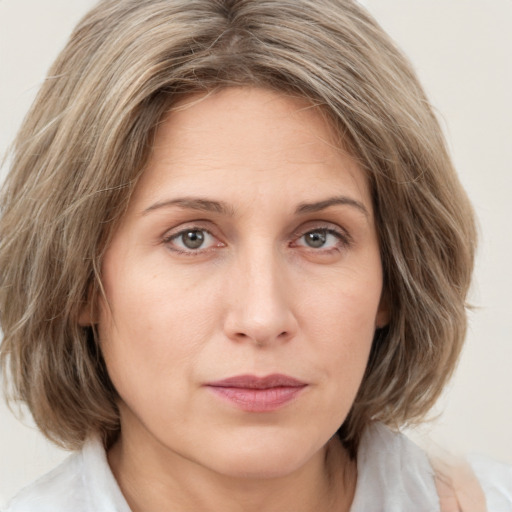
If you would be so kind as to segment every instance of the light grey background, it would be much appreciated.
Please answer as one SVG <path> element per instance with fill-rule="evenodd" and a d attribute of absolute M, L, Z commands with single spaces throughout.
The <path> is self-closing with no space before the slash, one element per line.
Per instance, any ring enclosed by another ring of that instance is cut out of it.
<path fill-rule="evenodd" d="M 510 201 L 512 190 L 512 0 L 365 0 L 365 4 L 411 58 L 441 119 L 460 176 L 474 204 L 480 223 L 481 243 L 471 301 L 477 307 L 470 317 L 470 329 L 464 354 L 454 380 L 435 412 L 443 413 L 434 423 L 412 434 L 423 441 L 430 440 L 456 452 L 481 452 L 512 463 L 512 339 L 510 326 L 512 321 L 512 206 Z M 0 153 L 5 152 L 51 63 L 64 44 L 74 24 L 94 2 L 89 0 L 0 0 Z M 0 503 L 32 479 L 54 466 L 65 454 L 47 443 L 27 421 L 25 426 L 17 422 L 2 403 L 0 407 Z"/>

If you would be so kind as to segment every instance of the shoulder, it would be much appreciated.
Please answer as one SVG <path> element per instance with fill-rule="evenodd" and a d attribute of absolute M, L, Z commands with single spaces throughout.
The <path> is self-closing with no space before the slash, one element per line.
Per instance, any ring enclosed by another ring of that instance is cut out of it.
<path fill-rule="evenodd" d="M 475 510 L 474 503 L 482 503 L 481 511 L 486 508 L 488 512 L 512 512 L 512 466 L 481 455 L 468 456 L 465 460 L 455 459 L 442 449 L 442 456 L 432 454 L 419 447 L 406 436 L 377 423 L 370 426 L 364 433 L 357 455 L 358 480 L 352 512 L 366 512 L 370 510 L 378 510 L 384 512 L 407 512 L 411 510 L 429 512 L 446 508 L 446 497 L 455 498 L 459 506 L 453 510 Z M 444 496 L 439 494 L 439 480 L 443 481 L 444 475 L 450 492 Z"/>
<path fill-rule="evenodd" d="M 469 455 L 467 459 L 480 484 L 485 495 L 488 511 L 497 511 L 512 512 L 512 465 L 496 461 L 488 457 L 480 455 Z"/>
<path fill-rule="evenodd" d="M 79 512 L 86 509 L 80 503 L 83 497 L 82 470 L 82 457 L 80 452 L 72 455 L 52 471 L 48 473 L 20 491 L 8 504 L 5 512 L 61 512 L 72 510 Z"/>
<path fill-rule="evenodd" d="M 117 484 L 108 464 L 105 451 L 99 440 L 91 439 L 86 442 L 82 450 L 71 455 L 59 466 L 24 489 L 8 503 L 5 512 L 131 512 Z"/>
<path fill-rule="evenodd" d="M 434 469 L 436 485 L 440 500 L 441 510 L 451 511 L 455 510 L 464 511 L 512 512 L 512 466 L 482 455 L 458 456 L 434 444 L 429 451 L 429 459 Z"/>
<path fill-rule="evenodd" d="M 395 432 L 380 424 L 376 423 L 370 426 L 363 435 L 357 456 L 358 478 L 352 512 L 367 512 L 371 510 L 378 510 L 382 512 L 430 512 L 439 510 L 439 500 L 436 490 L 433 470 L 426 453 L 403 434 Z"/>

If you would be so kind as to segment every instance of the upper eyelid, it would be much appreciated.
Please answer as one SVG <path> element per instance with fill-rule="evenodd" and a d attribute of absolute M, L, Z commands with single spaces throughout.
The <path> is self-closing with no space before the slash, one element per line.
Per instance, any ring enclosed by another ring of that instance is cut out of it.
<path fill-rule="evenodd" d="M 166 232 L 166 235 L 164 234 L 165 237 L 167 234 L 167 238 L 174 238 L 179 236 L 186 232 L 193 231 L 203 231 L 213 236 L 216 236 L 211 233 L 211 231 L 203 227 L 195 226 L 190 226 L 192 227 L 188 227 L 182 228 L 177 231 L 171 231 Z"/>
<path fill-rule="evenodd" d="M 204 231 L 208 233 L 213 236 L 217 237 L 219 235 L 216 235 L 211 227 L 206 227 L 206 223 L 211 225 L 211 221 L 205 219 L 201 219 L 188 222 L 184 222 L 172 228 L 167 228 L 160 238 L 165 239 L 170 239 L 183 233 L 191 230 Z"/>
<path fill-rule="evenodd" d="M 225 238 L 221 229 L 219 229 L 215 223 L 208 219 L 194 219 L 196 220 L 186 221 L 172 228 L 167 229 L 160 237 L 164 242 L 180 236 L 184 232 L 191 230 L 204 231 L 210 235 L 218 239 Z M 343 238 L 350 242 L 353 238 L 347 229 L 332 221 L 318 219 L 308 221 L 302 224 L 290 232 L 287 238 L 297 239 L 312 231 L 319 230 L 326 230 Z"/>
<path fill-rule="evenodd" d="M 299 237 L 316 230 L 325 230 L 329 232 L 338 234 L 350 240 L 353 239 L 348 230 L 337 224 L 329 221 L 313 221 L 310 225 L 306 224 L 294 230 L 294 236 Z"/>
<path fill-rule="evenodd" d="M 202 227 L 195 226 L 197 227 L 186 227 L 174 232 L 169 233 L 163 236 L 162 243 L 166 245 L 170 251 L 178 254 L 190 256 L 199 256 L 220 247 L 200 247 L 196 249 L 179 247 L 179 245 L 171 246 L 173 242 L 185 233 L 189 231 L 204 231 L 209 235 L 216 240 L 219 240 L 219 238 L 208 230 Z M 220 245 L 225 245 L 222 241 Z"/>
<path fill-rule="evenodd" d="M 349 236 L 342 233 L 338 231 L 332 230 L 326 230 L 329 235 L 335 236 L 338 240 L 337 244 L 344 246 L 348 246 L 352 245 L 352 240 Z M 296 244 L 298 240 L 301 240 L 307 233 L 315 232 L 315 228 L 311 230 L 306 230 L 303 234 L 295 237 L 291 244 Z M 317 251 L 322 249 L 314 249 Z M 320 232 L 320 229 L 316 230 Z"/>

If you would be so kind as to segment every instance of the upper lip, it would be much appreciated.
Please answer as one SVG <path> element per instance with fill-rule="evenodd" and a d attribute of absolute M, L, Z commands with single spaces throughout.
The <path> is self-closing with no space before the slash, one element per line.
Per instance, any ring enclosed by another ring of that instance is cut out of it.
<path fill-rule="evenodd" d="M 260 377 L 252 375 L 239 375 L 216 381 L 210 382 L 206 385 L 213 387 L 225 387 L 251 389 L 267 389 L 279 387 L 303 387 L 307 384 L 304 382 L 289 376 L 281 374 L 272 374 L 266 376 Z"/>

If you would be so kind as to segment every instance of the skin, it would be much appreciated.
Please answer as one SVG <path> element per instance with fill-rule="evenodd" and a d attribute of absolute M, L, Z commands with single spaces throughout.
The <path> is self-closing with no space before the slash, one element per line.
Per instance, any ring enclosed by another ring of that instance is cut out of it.
<path fill-rule="evenodd" d="M 102 270 L 107 301 L 100 302 L 99 318 L 91 319 L 85 310 L 80 323 L 98 322 L 100 339 L 109 374 L 120 396 L 122 436 L 109 452 L 109 463 L 133 511 L 277 511 L 348 510 L 354 494 L 357 469 L 333 435 L 347 416 L 363 376 L 375 329 L 386 324 L 388 315 L 382 300 L 382 268 L 369 188 L 363 171 L 349 154 L 335 146 L 335 135 L 320 113 L 303 100 L 256 88 L 229 88 L 203 97 L 193 96 L 168 115 L 157 131 L 152 156 L 106 253 Z M 205 383 L 243 374 L 262 376 L 276 373 L 286 374 L 307 384 L 294 400 L 271 412 L 248 412 L 213 394 Z"/>

